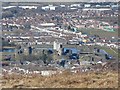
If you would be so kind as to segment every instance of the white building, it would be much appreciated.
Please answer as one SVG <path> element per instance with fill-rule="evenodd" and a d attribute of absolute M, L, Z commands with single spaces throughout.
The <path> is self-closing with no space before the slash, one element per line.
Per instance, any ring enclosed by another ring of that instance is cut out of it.
<path fill-rule="evenodd" d="M 59 52 L 58 53 L 60 56 L 62 53 L 62 48 L 63 50 L 61 43 L 60 43 L 56 41 L 54 41 L 53 45 L 53 49 Z"/>
<path fill-rule="evenodd" d="M 43 6 L 42 9 L 45 10 L 55 10 L 57 6 L 49 5 L 47 6 Z"/>
<path fill-rule="evenodd" d="M 53 43 L 53 49 L 57 51 L 61 50 L 60 49 L 60 45 L 61 45 L 59 42 L 55 41 Z"/>
<path fill-rule="evenodd" d="M 17 6 L 9 6 L 5 7 L 1 7 L 4 9 L 8 9 L 16 7 Z"/>
<path fill-rule="evenodd" d="M 44 23 L 40 24 L 40 26 L 45 26 L 43 27 L 47 26 L 45 27 L 55 26 L 55 24 L 53 23 Z"/>
<path fill-rule="evenodd" d="M 19 6 L 19 8 L 28 9 L 37 9 L 37 6 Z M 4 9 L 8 9 L 13 8 L 18 6 L 8 6 L 6 7 L 1 7 Z"/>
<path fill-rule="evenodd" d="M 37 9 L 37 6 L 19 6 L 20 8 L 27 9 Z"/>
<path fill-rule="evenodd" d="M 60 5 L 60 7 L 65 7 L 65 5 Z"/>
<path fill-rule="evenodd" d="M 71 4 L 70 7 L 80 7 L 82 5 L 78 4 Z"/>
<path fill-rule="evenodd" d="M 85 4 L 84 7 L 87 8 L 91 7 L 91 5 L 89 4 Z"/>

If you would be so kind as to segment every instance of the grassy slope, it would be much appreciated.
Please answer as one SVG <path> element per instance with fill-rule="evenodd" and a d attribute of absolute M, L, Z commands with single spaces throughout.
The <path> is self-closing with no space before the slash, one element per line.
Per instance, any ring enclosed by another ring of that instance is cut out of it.
<path fill-rule="evenodd" d="M 96 35 L 95 34 L 100 36 L 101 37 L 105 37 L 110 38 L 114 36 L 114 37 L 118 37 L 118 31 L 116 29 L 115 32 L 111 32 L 105 31 L 99 29 L 95 29 L 90 28 L 86 29 L 80 29 L 78 30 L 92 35 Z"/>
<path fill-rule="evenodd" d="M 104 46 L 94 46 L 104 50 L 109 54 L 113 56 L 118 57 L 118 50 L 114 48 L 112 48 L 113 50 L 111 50 L 110 48 Z M 113 50 L 115 50 L 113 51 Z M 114 51 L 115 51 L 115 52 Z M 116 52 L 116 53 L 115 53 Z"/>
<path fill-rule="evenodd" d="M 32 77 L 26 76 L 23 77 L 23 76 L 12 75 L 3 79 L 4 80 L 4 84 L 2 84 L 2 87 L 15 87 L 13 88 L 20 86 L 21 84 L 21 86 L 30 88 L 31 87 L 38 87 L 42 88 L 40 87 L 47 88 L 113 88 L 118 87 L 118 73 L 116 72 L 103 72 L 99 73 L 97 72 L 87 73 L 71 74 L 67 72 L 62 73 L 64 74 L 55 75 L 50 77 L 43 77 L 39 75 L 33 75 Z"/>

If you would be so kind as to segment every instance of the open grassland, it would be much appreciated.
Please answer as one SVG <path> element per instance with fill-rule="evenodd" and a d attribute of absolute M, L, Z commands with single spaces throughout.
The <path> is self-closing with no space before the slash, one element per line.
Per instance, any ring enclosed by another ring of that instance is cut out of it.
<path fill-rule="evenodd" d="M 118 35 L 118 30 L 116 28 L 115 32 L 111 32 L 98 29 L 88 28 L 84 29 L 86 28 L 81 29 L 83 28 L 79 29 L 79 31 L 90 34 L 91 35 L 99 35 L 100 37 L 104 37 L 109 38 L 116 37 L 117 39 Z"/>
<path fill-rule="evenodd" d="M 45 77 L 38 75 L 26 76 L 18 75 L 14 75 L 4 76 L 2 79 L 2 87 L 5 88 L 9 87 L 10 88 L 32 88 L 30 87 L 36 88 L 34 87 L 43 88 L 117 88 L 118 86 L 118 73 L 116 72 L 95 72 L 83 73 L 79 73 L 75 74 L 65 71 L 64 73 L 51 76 L 47 77 Z"/>
<path fill-rule="evenodd" d="M 96 45 L 95 47 L 105 50 L 107 53 L 117 58 L 118 58 L 118 53 L 119 55 L 118 49 L 114 48 L 110 48 L 105 46 L 100 46 Z"/>

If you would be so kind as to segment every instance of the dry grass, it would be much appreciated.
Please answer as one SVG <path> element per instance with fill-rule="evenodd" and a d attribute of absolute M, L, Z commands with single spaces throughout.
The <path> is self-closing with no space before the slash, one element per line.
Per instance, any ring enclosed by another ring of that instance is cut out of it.
<path fill-rule="evenodd" d="M 48 88 L 117 88 L 118 86 L 118 73 L 116 72 L 98 72 L 80 73 L 74 74 L 67 72 L 63 72 L 65 73 L 60 74 L 47 77 L 45 77 L 38 75 L 26 76 L 10 75 L 6 77 L 3 77 L 2 87 L 5 88 L 7 87 L 12 88 L 25 87 L 29 88 L 33 87 Z"/>

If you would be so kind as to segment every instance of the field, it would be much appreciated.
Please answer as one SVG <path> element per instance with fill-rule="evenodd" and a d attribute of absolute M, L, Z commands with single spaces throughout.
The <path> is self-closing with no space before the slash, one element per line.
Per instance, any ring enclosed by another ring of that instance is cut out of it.
<path fill-rule="evenodd" d="M 32 88 L 30 87 L 37 88 L 117 88 L 118 86 L 118 74 L 117 72 L 113 72 L 107 71 L 109 72 L 98 72 L 80 73 L 74 74 L 67 71 L 64 72 L 64 73 L 51 76 L 47 77 L 45 77 L 38 75 L 26 76 L 14 75 L 4 76 L 2 79 L 2 88 Z"/>
<path fill-rule="evenodd" d="M 117 58 L 118 56 L 118 50 L 115 48 L 111 48 L 103 46 L 99 46 L 97 44 L 95 47 L 105 50 L 107 53 Z"/>
<path fill-rule="evenodd" d="M 91 35 L 98 35 L 103 38 L 103 37 L 110 38 L 114 37 L 118 38 L 118 30 L 115 30 L 115 32 L 111 32 L 105 31 L 98 29 L 87 28 L 87 29 L 84 28 L 82 29 L 82 28 L 78 30 L 81 31 L 85 33 L 87 33 Z"/>

